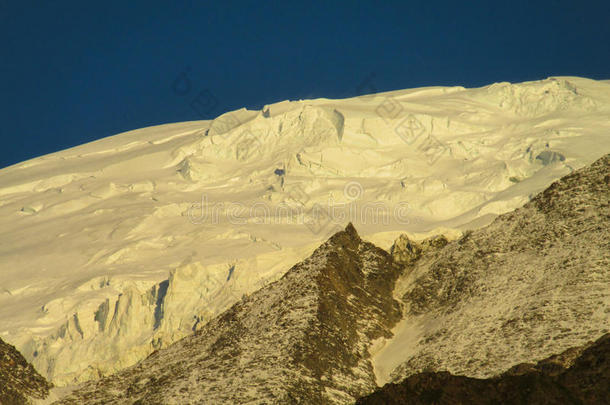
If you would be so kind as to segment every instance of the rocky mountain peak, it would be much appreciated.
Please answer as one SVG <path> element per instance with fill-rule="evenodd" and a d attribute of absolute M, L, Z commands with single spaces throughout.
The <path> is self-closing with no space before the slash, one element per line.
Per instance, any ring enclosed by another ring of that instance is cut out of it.
<path fill-rule="evenodd" d="M 88 383 L 65 399 L 63 403 L 121 402 L 127 398 L 144 403 L 165 403 L 170 400 L 182 403 L 243 403 L 248 401 L 282 403 L 350 403 L 377 387 L 368 349 L 374 339 L 391 337 L 391 329 L 400 318 L 401 307 L 392 297 L 394 284 L 402 269 L 387 252 L 361 239 L 350 223 L 344 230 L 337 233 L 313 252 L 311 256 L 293 267 L 279 280 L 244 298 L 194 334 L 165 349 L 159 350 L 137 365 L 97 382 Z"/>

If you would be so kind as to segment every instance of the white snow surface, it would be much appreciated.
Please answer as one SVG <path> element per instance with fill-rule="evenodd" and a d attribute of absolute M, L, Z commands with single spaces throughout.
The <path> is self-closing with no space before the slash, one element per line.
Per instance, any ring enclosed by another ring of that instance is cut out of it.
<path fill-rule="evenodd" d="M 480 88 L 429 87 L 337 100 L 324 99 L 287 101 L 267 106 L 261 111 L 236 110 L 212 120 L 163 125 L 131 131 L 0 169 L 0 336 L 21 351 L 40 373 L 59 386 L 100 377 L 136 363 L 156 349 L 182 338 L 247 294 L 280 277 L 293 264 L 308 256 L 318 244 L 351 220 L 363 236 L 386 249 L 401 232 L 417 239 L 437 232 L 455 236 L 462 229 L 487 225 L 496 215 L 513 210 L 560 177 L 610 152 L 610 82 L 573 77 L 560 77 L 518 84 L 498 83 Z"/>

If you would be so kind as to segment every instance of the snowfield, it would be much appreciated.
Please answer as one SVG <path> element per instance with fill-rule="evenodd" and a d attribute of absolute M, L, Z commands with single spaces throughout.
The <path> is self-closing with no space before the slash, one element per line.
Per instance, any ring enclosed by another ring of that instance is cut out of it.
<path fill-rule="evenodd" d="M 193 332 L 242 297 L 279 278 L 295 263 L 308 256 L 324 240 L 351 221 L 365 238 L 387 249 L 401 232 L 415 239 L 440 232 L 455 238 L 461 230 L 489 224 L 496 216 L 521 206 L 552 182 L 610 152 L 610 83 L 569 76 L 519 84 L 499 83 L 480 88 L 434 87 L 405 90 L 340 100 L 323 99 L 280 102 L 254 112 L 243 109 L 221 115 L 213 120 L 164 125 L 132 131 L 0 169 L 0 337 L 18 348 L 43 376 L 60 386 L 96 378 L 135 364 L 154 350 L 166 346 Z"/>

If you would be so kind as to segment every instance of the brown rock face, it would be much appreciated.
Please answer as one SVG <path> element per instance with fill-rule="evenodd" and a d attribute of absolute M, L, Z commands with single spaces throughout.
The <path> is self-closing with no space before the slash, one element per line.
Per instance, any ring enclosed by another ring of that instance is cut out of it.
<path fill-rule="evenodd" d="M 359 405 L 424 404 L 602 404 L 608 404 L 610 400 L 610 334 L 606 334 L 593 344 L 580 348 L 570 349 L 560 355 L 543 360 L 535 365 L 527 364 L 517 366 L 501 376 L 489 379 L 478 379 L 452 375 L 446 372 L 416 374 L 397 384 L 388 384 L 374 393 L 357 401 Z M 564 362 L 573 363 L 568 368 L 563 367 Z M 581 354 L 575 359 L 571 359 L 575 352 Z"/>
<path fill-rule="evenodd" d="M 5 405 L 29 404 L 32 398 L 38 399 L 42 399 L 46 398 L 52 385 L 43 378 L 25 359 L 13 346 L 6 343 L 0 338 L 0 404 Z"/>
<path fill-rule="evenodd" d="M 407 235 L 403 234 L 396 240 L 391 248 L 391 253 L 393 258 L 396 262 L 404 265 L 408 265 L 412 264 L 420 258 L 422 251 L 420 245 L 415 242 L 410 240 Z"/>
<path fill-rule="evenodd" d="M 442 248 L 448 244 L 449 242 L 445 236 L 439 235 L 427 238 L 418 243 L 409 239 L 407 235 L 403 234 L 394 242 L 390 252 L 395 262 L 404 265 L 412 265 L 420 258 L 423 253 L 434 251 Z"/>

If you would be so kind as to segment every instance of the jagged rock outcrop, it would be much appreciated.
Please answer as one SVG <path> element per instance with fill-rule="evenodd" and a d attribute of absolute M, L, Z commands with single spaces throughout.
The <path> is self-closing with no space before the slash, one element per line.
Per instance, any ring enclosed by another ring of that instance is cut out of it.
<path fill-rule="evenodd" d="M 523 207 L 499 217 L 489 226 L 470 232 L 441 249 L 422 253 L 421 257 L 397 283 L 395 295 L 402 298 L 406 315 L 394 339 L 381 349 L 374 362 L 380 371 L 383 367 L 381 382 L 397 382 L 408 376 L 425 371 L 445 371 L 470 377 L 487 378 L 497 375 L 518 363 L 536 361 L 555 353 L 593 341 L 610 330 L 610 154 L 554 183 Z"/>
<path fill-rule="evenodd" d="M 401 234 L 391 247 L 390 252 L 395 262 L 405 265 L 412 265 L 420 258 L 423 252 L 440 249 L 448 244 L 448 239 L 443 235 L 438 235 L 430 237 L 418 242 L 410 240 L 406 234 Z"/>
<path fill-rule="evenodd" d="M 415 242 L 410 240 L 406 234 L 401 234 L 391 247 L 390 252 L 394 260 L 399 263 L 404 264 L 411 264 L 420 258 L 421 254 L 421 247 Z"/>
<path fill-rule="evenodd" d="M 606 334 L 594 343 L 581 347 L 569 349 L 565 352 L 541 361 L 536 364 L 520 364 L 498 377 L 487 379 L 479 379 L 453 375 L 447 372 L 430 372 L 413 375 L 398 383 L 389 383 L 374 393 L 358 400 L 358 405 L 378 405 L 409 404 L 413 405 L 436 404 L 472 404 L 607 404 L 610 398 L 610 334 Z"/>
<path fill-rule="evenodd" d="M 11 405 L 30 404 L 35 399 L 44 399 L 49 395 L 49 391 L 52 385 L 44 379 L 24 357 L 18 352 L 16 348 L 0 339 L 0 404 L 5 405 Z"/>
<path fill-rule="evenodd" d="M 376 388 L 375 378 L 367 350 L 374 339 L 391 337 L 390 330 L 400 318 L 401 309 L 391 293 L 402 268 L 394 262 L 388 252 L 360 239 L 351 223 L 345 230 L 334 235 L 308 258 L 290 269 L 281 279 L 244 298 L 200 330 L 167 348 L 157 351 L 135 366 L 95 382 L 86 383 L 74 393 L 62 400 L 62 404 L 182 403 L 350 403 Z"/>

